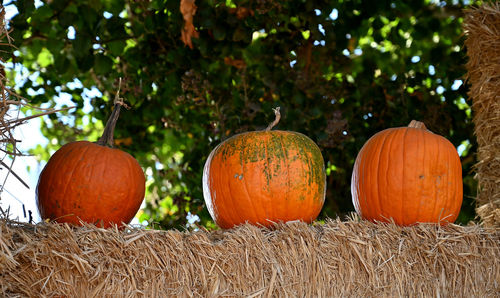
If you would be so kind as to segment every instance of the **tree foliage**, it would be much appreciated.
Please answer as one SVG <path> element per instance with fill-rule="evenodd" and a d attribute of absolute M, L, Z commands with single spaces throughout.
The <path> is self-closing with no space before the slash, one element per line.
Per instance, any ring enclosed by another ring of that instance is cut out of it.
<path fill-rule="evenodd" d="M 389 127 L 406 126 L 413 118 L 423 121 L 429 129 L 448 138 L 456 146 L 462 145 L 465 201 L 459 221 L 465 222 L 474 216 L 472 202 L 476 187 L 471 172 L 476 144 L 472 132 L 471 110 L 466 101 L 466 86 L 459 84 L 464 74 L 465 53 L 463 49 L 462 14 L 463 1 L 324 1 L 218 0 L 196 1 L 197 10 L 192 20 L 198 36 L 192 38 L 192 50 L 180 40 L 184 23 L 179 1 L 166 0 L 136 1 L 112 0 L 51 0 L 35 6 L 34 0 L 13 1 L 19 12 L 10 23 L 17 51 L 8 60 L 23 65 L 33 75 L 17 85 L 18 91 L 34 104 L 53 104 L 65 92 L 77 107 L 65 115 L 53 116 L 43 123 L 43 133 L 53 141 L 47 146 L 33 151 L 44 159 L 63 144 L 78 139 L 96 140 L 102 129 L 102 121 L 108 117 L 119 78 L 123 78 L 121 95 L 132 109 L 123 112 L 115 133 L 118 147 L 133 154 L 145 169 L 149 179 L 147 187 L 147 204 L 139 218 L 166 228 L 185 226 L 188 212 L 199 216 L 203 225 L 212 225 L 203 201 L 201 178 L 204 163 L 211 150 L 224 139 L 239 132 L 262 129 L 273 119 L 272 107 L 281 106 L 283 118 L 276 129 L 299 131 L 311 137 L 321 148 L 327 167 L 327 197 L 321 217 L 334 217 L 353 210 L 350 192 L 350 176 L 356 154 L 370 135 Z M 92 88 L 100 90 L 101 94 L 90 96 Z M 89 103 L 93 109 L 83 109 Z"/>

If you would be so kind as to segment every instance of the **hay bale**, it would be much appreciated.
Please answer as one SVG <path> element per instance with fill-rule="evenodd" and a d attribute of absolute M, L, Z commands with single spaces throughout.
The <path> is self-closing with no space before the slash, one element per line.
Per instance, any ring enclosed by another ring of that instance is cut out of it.
<path fill-rule="evenodd" d="M 477 213 L 485 225 L 490 226 L 500 227 L 500 2 L 494 2 L 475 8 L 470 9 L 465 12 L 464 29 L 467 36 L 465 43 L 469 60 L 466 66 L 468 72 L 466 78 L 470 84 L 469 96 L 472 100 L 472 109 L 474 114 L 475 132 L 478 143 L 478 162 L 475 166 L 476 176 L 478 182 Z"/>
<path fill-rule="evenodd" d="M 493 297 L 500 293 L 500 231 L 475 225 L 465 227 L 454 225 L 443 227 L 428 225 L 409 227 L 353 221 L 330 221 L 322 225 L 311 226 L 301 223 L 285 224 L 271 230 L 244 225 L 232 230 L 210 232 L 202 231 L 192 232 L 145 230 L 106 230 L 89 226 L 74 229 L 66 225 L 47 224 L 31 225 L 16 224 L 0 220 L 0 295 L 7 296 L 123 297 L 194 296 L 208 297 L 221 296 L 291 296 L 295 297 L 386 296 L 428 296 Z"/>

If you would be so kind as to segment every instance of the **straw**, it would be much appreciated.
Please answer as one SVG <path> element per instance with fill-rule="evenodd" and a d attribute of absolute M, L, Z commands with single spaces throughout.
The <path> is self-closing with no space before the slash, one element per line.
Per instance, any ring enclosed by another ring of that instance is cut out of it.
<path fill-rule="evenodd" d="M 469 96 L 472 101 L 473 120 L 475 124 L 475 134 L 477 138 L 478 146 L 477 158 L 479 162 L 475 165 L 476 177 L 478 181 L 477 212 L 485 226 L 500 227 L 500 2 L 491 2 L 476 8 L 472 8 L 465 11 L 464 29 L 467 37 L 465 44 L 469 59 L 466 65 L 468 71 L 466 78 L 470 85 Z"/>
<path fill-rule="evenodd" d="M 46 296 L 85 297 L 152 297 L 165 296 L 198 297 L 269 297 L 418 296 L 494 297 L 500 292 L 500 234 L 498 229 L 486 229 L 478 225 L 462 226 L 450 225 L 443 227 L 427 224 L 409 227 L 350 220 L 346 222 L 330 220 L 325 224 L 312 226 L 301 223 L 282 224 L 272 229 L 262 229 L 247 224 L 227 231 L 199 231 L 191 232 L 130 229 L 123 231 L 112 229 L 106 230 L 90 226 L 75 228 L 65 225 L 43 223 L 36 226 L 5 221 L 0 221 L 0 296 L 42 297 Z"/>

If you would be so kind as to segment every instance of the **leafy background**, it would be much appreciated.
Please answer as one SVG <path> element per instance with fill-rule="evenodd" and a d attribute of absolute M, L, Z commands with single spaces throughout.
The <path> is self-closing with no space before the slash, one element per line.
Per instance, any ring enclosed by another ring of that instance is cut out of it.
<path fill-rule="evenodd" d="M 84 139 L 96 141 L 110 112 L 118 79 L 123 78 L 121 94 L 131 109 L 122 112 L 115 134 L 117 147 L 130 153 L 140 162 L 148 176 L 146 206 L 137 216 L 154 228 L 178 228 L 186 226 L 188 215 L 197 215 L 202 226 L 215 227 L 204 205 L 201 183 L 203 165 L 209 153 L 221 141 L 237 133 L 265 128 L 274 118 L 272 108 L 280 105 L 283 116 L 276 129 L 299 131 L 309 136 L 320 146 L 327 166 L 327 195 L 320 219 L 345 215 L 353 210 L 350 192 L 350 178 L 353 164 L 358 151 L 370 136 L 388 127 L 405 126 L 414 118 L 423 121 L 430 130 L 446 137 L 459 149 L 463 166 L 464 200 L 458 223 L 466 223 L 474 218 L 474 199 L 477 186 L 472 173 L 476 150 L 470 106 L 466 100 L 467 87 L 462 81 L 466 56 L 462 24 L 464 6 L 476 3 L 467 1 L 283 1 L 261 0 L 221 1 L 196 1 L 197 9 L 193 22 L 199 36 L 192 39 L 192 49 L 182 42 L 181 33 L 184 23 L 179 1 L 151 0 L 48 0 L 35 5 L 35 1 L 12 1 L 19 11 L 9 24 L 17 51 L 1 51 L 2 60 L 23 65 L 33 75 L 15 85 L 16 91 L 35 105 L 54 105 L 62 95 L 69 96 L 77 108 L 50 117 L 50 121 L 42 121 L 42 132 L 52 141 L 46 146 L 39 146 L 31 152 L 44 161 L 64 143 Z M 16 70 L 10 70 L 7 75 L 14 81 Z"/>

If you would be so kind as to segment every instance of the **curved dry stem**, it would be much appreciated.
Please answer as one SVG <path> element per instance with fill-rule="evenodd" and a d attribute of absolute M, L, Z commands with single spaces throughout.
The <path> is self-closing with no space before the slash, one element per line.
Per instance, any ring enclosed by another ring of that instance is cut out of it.
<path fill-rule="evenodd" d="M 119 84 L 118 89 L 115 96 L 113 110 L 111 115 L 107 121 L 104 131 L 102 135 L 96 143 L 99 145 L 113 147 L 114 143 L 114 132 L 117 121 L 119 117 L 121 106 L 127 107 L 123 100 L 119 95 L 121 87 L 121 82 L 123 81 L 119 77 Z"/>
<path fill-rule="evenodd" d="M 270 131 L 273 127 L 277 125 L 280 120 L 281 116 L 280 111 L 280 107 L 275 107 L 277 108 L 273 108 L 273 110 L 275 114 L 275 120 L 271 123 L 268 126 L 265 130 L 266 131 Z"/>
<path fill-rule="evenodd" d="M 416 120 L 412 120 L 408 126 L 408 127 L 413 128 L 423 129 L 427 129 L 424 123 Z"/>

